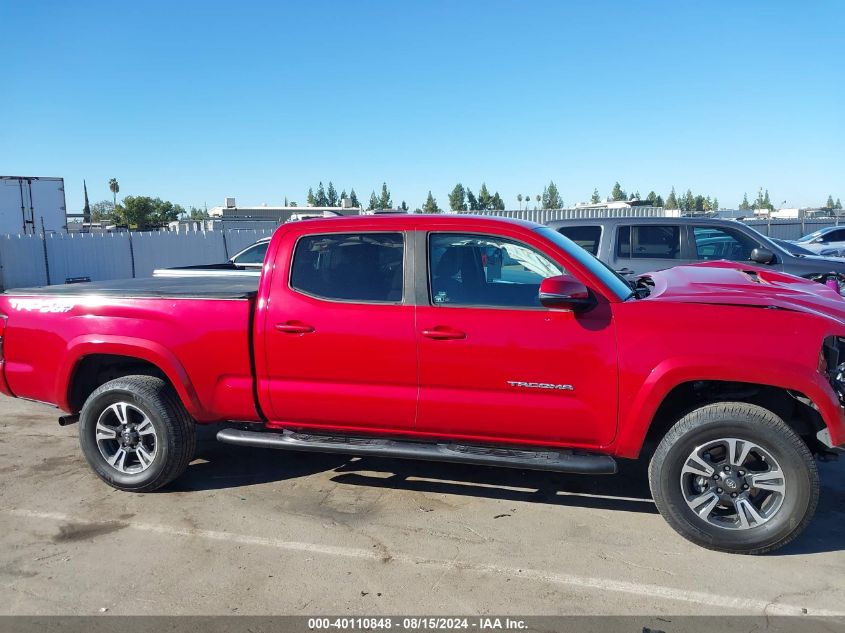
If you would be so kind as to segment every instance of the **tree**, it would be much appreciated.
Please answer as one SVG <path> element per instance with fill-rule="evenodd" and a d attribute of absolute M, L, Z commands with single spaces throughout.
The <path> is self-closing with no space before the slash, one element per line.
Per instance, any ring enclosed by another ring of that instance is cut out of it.
<path fill-rule="evenodd" d="M 662 197 L 663 196 L 658 195 L 655 201 L 654 206 L 659 207 L 664 207 L 664 201 Z"/>
<path fill-rule="evenodd" d="M 454 212 L 467 211 L 466 200 L 466 193 L 462 184 L 458 182 L 449 195 L 449 202 L 450 210 Z"/>
<path fill-rule="evenodd" d="M 522 207 L 522 202 L 523 198 L 522 194 L 518 194 L 517 197 L 518 202 L 520 210 Z"/>
<path fill-rule="evenodd" d="M 837 210 L 841 210 L 842 208 L 842 204 L 839 198 L 837 198 L 833 208 Z"/>
<path fill-rule="evenodd" d="M 537 204 L 540 204 L 542 199 L 541 195 L 539 194 L 538 193 L 535 197 Z M 536 210 L 536 205 L 535 208 Z"/>
<path fill-rule="evenodd" d="M 626 193 L 622 189 L 619 182 L 617 181 L 612 189 L 611 196 L 612 201 L 622 201 L 626 200 Z"/>
<path fill-rule="evenodd" d="M 748 200 L 747 193 L 744 193 L 743 198 L 743 199 L 739 205 L 739 210 L 741 210 L 746 211 L 751 209 L 751 205 L 750 205 Z"/>
<path fill-rule="evenodd" d="M 563 205 L 562 199 L 554 182 L 550 181 L 549 185 L 545 187 L 542 196 L 542 209 L 560 209 Z"/>
<path fill-rule="evenodd" d="M 422 208 L 422 213 L 430 214 L 441 213 L 441 209 L 437 205 L 436 200 L 434 199 L 431 191 L 429 191 L 427 198 Z"/>
<path fill-rule="evenodd" d="M 120 189 L 119 184 L 116 178 L 111 178 L 108 182 L 109 186 L 109 190 L 113 193 L 113 207 L 116 208 L 117 206 L 116 200 L 116 196 Z"/>
<path fill-rule="evenodd" d="M 112 201 L 104 200 L 91 205 L 91 223 L 99 223 L 103 221 L 111 222 L 113 219 L 115 206 Z"/>
<path fill-rule="evenodd" d="M 208 212 L 204 209 L 197 208 L 192 206 L 188 212 L 188 218 L 192 221 L 201 221 L 205 220 L 209 218 Z"/>
<path fill-rule="evenodd" d="M 774 208 L 770 200 L 770 198 L 768 190 L 766 188 L 763 201 L 763 207 L 769 210 L 773 210 Z"/>
<path fill-rule="evenodd" d="M 83 219 L 83 223 L 91 223 L 91 210 L 89 202 L 86 180 L 83 181 L 84 187 L 84 196 Z"/>
<path fill-rule="evenodd" d="M 341 191 L 340 197 L 340 201 L 344 200 L 344 199 L 348 198 L 348 196 L 345 189 Z"/>
<path fill-rule="evenodd" d="M 313 192 L 312 188 L 309 187 L 309 190 L 308 190 L 306 202 L 307 206 L 316 206 L 316 199 Z"/>
<path fill-rule="evenodd" d="M 359 208 L 361 206 L 359 202 L 356 194 L 354 188 L 352 188 L 349 196 L 352 206 L 352 207 Z"/>
<path fill-rule="evenodd" d="M 684 194 L 680 203 L 680 209 L 686 213 L 689 213 L 695 210 L 695 198 L 690 189 L 689 188 L 685 194 Z"/>
<path fill-rule="evenodd" d="M 338 206 L 339 198 L 336 190 L 332 182 L 330 180 L 327 189 L 326 196 L 327 206 L 334 207 Z"/>
<path fill-rule="evenodd" d="M 316 207 L 322 207 L 328 206 L 328 199 L 322 181 L 319 181 L 318 188 L 315 197 Z"/>
<path fill-rule="evenodd" d="M 115 210 L 115 216 L 123 223 L 130 227 L 141 229 L 161 226 L 169 222 L 177 220 L 185 212 L 184 208 L 169 201 L 164 201 L 159 198 L 153 198 L 146 196 L 127 196 Z"/>
<path fill-rule="evenodd" d="M 667 197 L 665 207 L 673 210 L 679 208 L 674 187 L 672 187 L 669 196 Z"/>
<path fill-rule="evenodd" d="M 471 190 L 467 188 L 466 191 L 467 194 L 468 208 L 471 211 L 476 211 L 480 210 L 479 202 Z"/>
<path fill-rule="evenodd" d="M 408 212 L 409 208 L 406 202 L 403 200 L 400 206 L 400 209 L 405 212 Z"/>
<path fill-rule="evenodd" d="M 478 204 L 479 210 L 483 210 L 490 209 L 491 207 L 492 196 L 490 194 L 486 186 L 486 183 L 482 183 L 478 196 Z"/>
<path fill-rule="evenodd" d="M 835 204 L 833 200 L 832 195 L 829 195 L 827 201 L 825 205 L 825 208 L 829 209 L 833 209 Z"/>
<path fill-rule="evenodd" d="M 383 183 L 379 200 L 379 209 L 392 209 L 392 203 L 390 191 L 388 189 L 386 183 Z"/>
<path fill-rule="evenodd" d="M 495 192 L 492 197 L 491 202 L 491 208 L 495 210 L 504 210 L 505 206 L 504 202 L 498 192 Z"/>
<path fill-rule="evenodd" d="M 591 197 L 591 203 L 594 204 L 599 204 L 601 201 L 601 199 L 597 188 L 594 188 L 594 191 Z"/>
<path fill-rule="evenodd" d="M 368 205 L 367 210 L 374 210 L 379 208 L 379 199 L 376 195 L 372 190 Z"/>
<path fill-rule="evenodd" d="M 718 198 L 714 197 L 712 207 L 714 211 L 718 211 L 720 207 L 719 205 Z"/>

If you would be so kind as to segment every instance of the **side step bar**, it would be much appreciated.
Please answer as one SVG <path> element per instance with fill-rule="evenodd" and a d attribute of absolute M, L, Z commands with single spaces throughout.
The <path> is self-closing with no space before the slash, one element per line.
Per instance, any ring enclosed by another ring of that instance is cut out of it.
<path fill-rule="evenodd" d="M 596 475 L 617 473 L 617 465 L 613 457 L 606 455 L 579 453 L 564 449 L 530 449 L 489 445 L 426 442 L 406 440 L 300 433 L 286 430 L 280 433 L 225 429 L 218 432 L 217 439 L 222 442 L 244 446 L 270 448 L 288 450 L 346 454 L 360 456 L 373 456 L 494 466 L 534 470 Z"/>

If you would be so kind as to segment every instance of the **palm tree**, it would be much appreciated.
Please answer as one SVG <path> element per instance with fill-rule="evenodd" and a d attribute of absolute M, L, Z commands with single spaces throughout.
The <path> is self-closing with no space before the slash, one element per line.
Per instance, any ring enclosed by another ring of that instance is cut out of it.
<path fill-rule="evenodd" d="M 521 205 L 523 198 L 522 194 L 518 194 L 517 199 L 519 203 L 519 207 L 521 211 Z"/>
<path fill-rule="evenodd" d="M 111 178 L 108 183 L 110 191 L 113 193 L 113 201 L 114 207 L 116 210 L 116 196 L 120 189 L 119 184 L 116 178 Z"/>
<path fill-rule="evenodd" d="M 538 205 L 539 205 L 542 199 L 541 195 L 539 194 L 538 193 L 535 197 L 535 199 Z M 537 208 L 535 205 L 535 209 Z"/>

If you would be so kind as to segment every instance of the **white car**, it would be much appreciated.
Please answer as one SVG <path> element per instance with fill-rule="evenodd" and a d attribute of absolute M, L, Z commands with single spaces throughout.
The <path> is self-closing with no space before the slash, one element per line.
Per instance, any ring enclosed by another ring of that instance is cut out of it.
<path fill-rule="evenodd" d="M 792 242 L 818 255 L 841 257 L 845 254 L 845 225 L 841 226 L 832 226 L 819 229 Z"/>

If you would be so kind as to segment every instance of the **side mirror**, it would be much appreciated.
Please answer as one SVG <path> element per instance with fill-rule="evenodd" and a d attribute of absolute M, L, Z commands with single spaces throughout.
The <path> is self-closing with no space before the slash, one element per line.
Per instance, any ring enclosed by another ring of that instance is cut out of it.
<path fill-rule="evenodd" d="M 539 290 L 539 299 L 541 304 L 546 307 L 566 308 L 576 312 L 587 311 L 595 305 L 596 301 L 589 289 L 570 275 L 559 275 L 546 278 L 541 282 Z"/>
<path fill-rule="evenodd" d="M 754 262 L 760 264 L 769 264 L 773 262 L 775 257 L 774 253 L 768 249 L 760 247 L 752 249 L 749 259 Z"/>

